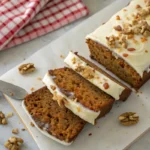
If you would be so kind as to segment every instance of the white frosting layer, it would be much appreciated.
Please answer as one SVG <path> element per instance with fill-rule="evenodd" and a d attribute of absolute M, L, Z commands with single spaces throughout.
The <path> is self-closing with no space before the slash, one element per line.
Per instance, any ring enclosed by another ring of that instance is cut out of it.
<path fill-rule="evenodd" d="M 103 91 L 110 95 L 114 98 L 116 99 L 114 100 L 119 100 L 121 94 L 125 89 L 125 88 L 112 80 L 103 74 L 93 68 L 89 66 L 82 60 L 76 55 L 72 52 L 69 52 L 68 56 L 65 58 L 64 62 L 70 67 L 93 84 L 95 85 Z M 92 71 L 93 69 L 92 76 L 93 74 L 93 78 L 86 78 L 86 74 L 82 73 L 84 72 L 80 72 L 76 69 L 79 67 L 81 67 L 90 71 L 90 70 Z M 104 86 L 105 83 L 108 83 L 109 87 L 108 89 L 105 89 Z"/>
<path fill-rule="evenodd" d="M 73 142 L 68 143 L 64 141 L 62 141 L 55 137 L 51 135 L 45 130 L 43 130 L 45 129 L 41 130 L 31 116 L 27 110 L 25 106 L 24 101 L 22 102 L 22 106 L 26 113 L 30 119 L 34 124 L 37 129 L 43 134 L 49 138 L 50 138 L 55 141 L 61 144 L 68 146 L 72 144 Z"/>
<path fill-rule="evenodd" d="M 144 37 L 141 35 L 134 35 L 134 39 L 138 41 L 138 43 L 132 41 L 134 40 L 130 39 L 127 40 L 129 49 L 130 48 L 135 48 L 136 50 L 131 52 L 124 48 L 121 49 L 121 51 L 116 48 L 108 48 L 115 54 L 123 59 L 131 66 L 137 71 L 142 78 L 144 71 L 150 71 L 149 69 L 150 63 L 150 36 L 146 39 L 148 39 L 147 42 L 141 42 L 141 37 Z M 114 27 L 119 25 L 122 26 L 124 22 L 125 23 L 131 23 L 133 19 L 133 14 L 137 15 L 138 9 L 136 9 L 136 7 L 137 4 L 141 6 L 142 8 L 146 8 L 146 3 L 145 5 L 144 0 L 132 0 L 130 4 L 126 7 L 117 13 L 107 22 L 103 25 L 102 25 L 98 28 L 92 33 L 88 35 L 87 35 L 86 39 L 91 39 L 102 44 L 107 47 L 108 47 L 106 37 L 108 37 L 112 35 L 118 35 L 118 31 L 115 30 Z M 146 19 L 147 22 L 150 26 L 150 17 L 149 15 Z M 127 57 L 123 57 L 123 53 L 126 53 L 130 55 Z M 116 20 L 116 15 L 120 16 L 121 19 L 120 20 Z M 126 9 L 126 11 L 123 10 Z"/>
<path fill-rule="evenodd" d="M 84 120 L 94 125 L 95 123 L 95 119 L 100 115 L 100 111 L 98 112 L 96 112 L 85 107 L 79 103 L 69 98 L 64 94 L 60 91 L 59 87 L 57 86 L 53 80 L 53 77 L 48 74 L 50 73 L 47 73 L 43 79 L 44 84 L 45 84 L 52 94 L 56 93 L 57 95 L 62 97 L 66 99 L 64 100 L 67 100 L 67 103 L 65 103 L 65 107 L 67 107 L 69 109 L 75 114 Z M 51 85 L 52 86 L 56 87 L 56 89 L 54 90 L 51 89 Z"/>

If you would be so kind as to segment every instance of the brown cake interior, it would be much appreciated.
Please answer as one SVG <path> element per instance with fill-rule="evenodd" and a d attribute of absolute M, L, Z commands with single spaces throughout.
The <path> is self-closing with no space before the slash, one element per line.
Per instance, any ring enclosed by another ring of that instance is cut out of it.
<path fill-rule="evenodd" d="M 77 99 L 77 103 L 78 102 L 89 109 L 97 112 L 101 110 L 101 115 L 105 115 L 111 108 L 114 102 L 114 99 L 89 82 L 70 68 L 63 68 L 59 69 L 51 70 L 49 72 L 51 76 L 55 76 L 54 81 L 61 90 L 69 93 L 72 92 Z"/>
<path fill-rule="evenodd" d="M 85 124 L 85 121 L 84 121 L 77 116 L 72 113 L 71 111 L 66 108 L 62 108 L 59 106 L 58 105 L 56 101 L 52 100 L 52 95 L 47 88 L 48 87 L 44 87 L 40 89 L 27 96 L 25 99 L 25 104 L 26 108 L 40 129 L 41 127 L 42 131 L 44 129 L 51 135 L 52 135 L 61 140 L 61 141 L 70 142 L 76 138 L 76 137 L 80 132 L 83 128 Z"/>

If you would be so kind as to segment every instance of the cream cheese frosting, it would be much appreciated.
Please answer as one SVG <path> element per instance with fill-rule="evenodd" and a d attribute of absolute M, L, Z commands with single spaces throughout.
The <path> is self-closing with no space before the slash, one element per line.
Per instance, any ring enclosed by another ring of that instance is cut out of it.
<path fill-rule="evenodd" d="M 136 49 L 134 51 L 130 51 L 126 48 L 113 48 L 108 46 L 106 37 L 108 37 L 112 35 L 118 36 L 119 34 L 119 32 L 114 29 L 114 27 L 120 25 L 122 28 L 125 23 L 132 24 L 134 20 L 135 15 L 142 12 L 144 13 L 143 9 L 150 9 L 150 6 L 147 6 L 145 2 L 147 0 L 132 0 L 128 6 L 124 8 L 113 16 L 112 17 L 109 21 L 99 27 L 92 33 L 88 35 L 87 35 L 86 39 L 91 39 L 107 47 L 112 51 L 117 59 L 116 54 L 119 58 L 120 57 L 126 61 L 129 65 L 133 67 L 140 76 L 143 77 L 144 70 L 145 71 L 150 72 L 149 66 L 150 68 L 150 36 L 146 37 L 146 40 L 142 40 L 143 36 L 142 34 L 134 34 L 134 38 L 130 39 L 127 39 L 128 47 L 128 48 L 132 48 Z M 145 20 L 150 26 L 150 13 L 144 18 L 144 22 Z M 124 54 L 127 54 L 128 56 L 129 57 L 125 57 Z M 115 18 L 119 16 L 119 20 Z M 140 22 L 137 23 L 140 24 Z"/>
<path fill-rule="evenodd" d="M 43 130 L 38 127 L 38 126 L 31 116 L 27 110 L 25 106 L 24 101 L 22 102 L 22 106 L 24 110 L 30 119 L 34 124 L 35 126 L 39 131 L 40 132 L 44 135 L 48 137 L 49 138 L 50 138 L 55 141 L 63 145 L 64 145 L 68 146 L 72 144 L 73 142 L 68 143 L 64 141 L 62 141 L 55 137 L 51 135 L 44 129 Z"/>
<path fill-rule="evenodd" d="M 64 62 L 70 67 L 78 73 L 89 81 L 93 84 L 95 85 L 103 91 L 111 96 L 116 100 L 119 100 L 120 98 L 121 93 L 125 90 L 125 88 L 112 80 L 103 74 L 98 71 L 94 69 L 88 65 L 75 54 L 73 52 L 69 52 L 68 56 L 65 58 Z M 90 75 L 92 72 L 92 78 L 88 78 L 87 73 L 80 71 L 78 71 L 78 68 L 81 67 L 85 70 L 87 70 Z M 104 87 L 105 83 L 107 83 L 109 87 L 109 88 Z"/>
<path fill-rule="evenodd" d="M 64 103 L 65 107 L 67 107 L 69 109 L 75 114 L 84 120 L 94 125 L 95 123 L 96 118 L 100 115 L 100 111 L 96 112 L 85 107 L 81 104 L 75 100 L 72 99 L 68 97 L 60 91 L 59 87 L 56 84 L 53 80 L 53 76 L 52 76 L 48 73 L 44 76 L 43 81 L 44 83 L 53 95 L 56 95 L 56 97 L 63 98 L 68 102 L 66 102 Z"/>

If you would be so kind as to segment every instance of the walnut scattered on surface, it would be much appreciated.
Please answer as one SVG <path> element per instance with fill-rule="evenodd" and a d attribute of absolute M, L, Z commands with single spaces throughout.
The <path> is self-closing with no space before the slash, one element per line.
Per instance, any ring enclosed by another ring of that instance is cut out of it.
<path fill-rule="evenodd" d="M 27 63 L 29 64 L 24 64 L 19 67 L 18 69 L 21 74 L 25 74 L 30 73 L 34 71 L 35 71 L 35 67 L 33 63 Z"/>
<path fill-rule="evenodd" d="M 12 132 L 14 134 L 18 134 L 19 132 L 20 131 L 16 128 L 17 129 L 13 129 Z"/>
<path fill-rule="evenodd" d="M 7 121 L 5 116 L 3 112 L 1 110 L 0 112 L 0 124 L 5 125 L 7 124 Z"/>
<path fill-rule="evenodd" d="M 121 114 L 118 119 L 119 119 L 120 123 L 125 126 L 130 126 L 138 123 L 139 121 L 139 116 L 134 112 L 127 112 L 122 114 Z"/>
<path fill-rule="evenodd" d="M 15 137 L 10 137 L 7 142 L 5 142 L 4 146 L 9 150 L 20 150 L 20 147 L 23 143 L 24 142 L 23 139 Z"/>

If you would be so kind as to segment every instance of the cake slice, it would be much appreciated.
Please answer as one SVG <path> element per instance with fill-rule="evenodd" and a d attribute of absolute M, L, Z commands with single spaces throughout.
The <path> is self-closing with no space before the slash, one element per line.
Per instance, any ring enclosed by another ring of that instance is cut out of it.
<path fill-rule="evenodd" d="M 111 96 L 116 100 L 120 100 L 125 101 L 129 96 L 131 92 L 131 90 L 126 86 L 125 86 L 115 79 L 109 75 L 100 68 L 98 67 L 94 64 L 88 60 L 83 57 L 78 55 L 77 53 L 69 52 L 68 56 L 65 58 L 64 62 L 71 68 L 82 76 L 90 82 L 99 88 L 106 93 Z"/>
<path fill-rule="evenodd" d="M 93 32 L 86 37 L 86 41 L 89 47 L 91 57 L 103 65 L 109 70 L 128 83 L 137 90 L 150 78 L 150 48 L 149 50 L 150 42 L 150 23 L 149 19 L 150 15 L 150 0 L 132 0 L 129 5 L 111 17 L 111 19 L 104 24 L 99 27 Z"/>
<path fill-rule="evenodd" d="M 95 124 L 96 119 L 103 116 L 110 111 L 114 102 L 114 98 L 113 98 L 92 84 L 85 79 L 70 68 L 61 68 L 59 69 L 51 70 L 47 73 L 43 79 L 43 81 L 46 85 L 47 87 L 53 95 L 53 99 L 57 101 L 61 107 L 62 106 L 64 105 L 69 109 L 75 114 L 84 120 L 92 124 Z"/>
<path fill-rule="evenodd" d="M 40 89 L 25 97 L 23 104 L 23 107 L 30 118 L 32 122 L 34 122 L 35 125 L 40 132 L 50 138 L 62 144 L 66 145 L 70 145 L 75 138 L 76 138 L 83 128 L 85 124 L 85 121 L 84 121 L 77 116 L 72 113 L 71 111 L 64 107 L 62 108 L 59 106 L 57 102 L 52 99 L 53 96 L 47 88 L 48 87 L 44 87 Z"/>

